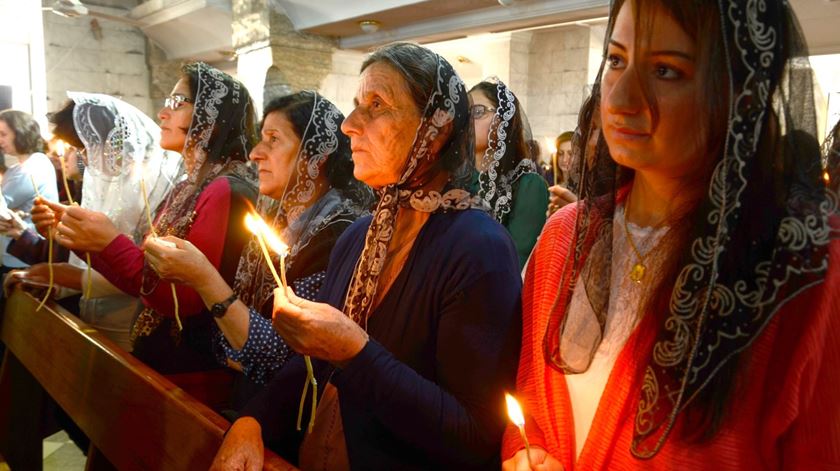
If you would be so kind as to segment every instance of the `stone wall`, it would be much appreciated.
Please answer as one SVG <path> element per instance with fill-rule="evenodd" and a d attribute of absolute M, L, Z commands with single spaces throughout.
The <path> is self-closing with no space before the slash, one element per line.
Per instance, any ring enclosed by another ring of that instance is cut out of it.
<path fill-rule="evenodd" d="M 527 116 L 534 137 L 541 145 L 541 158 L 547 161 L 552 150 L 554 139 L 558 134 L 575 128 L 580 107 L 584 99 L 589 93 L 600 65 L 605 27 L 600 25 L 574 25 L 569 26 L 528 31 L 482 35 L 426 45 L 451 62 L 468 87 L 490 76 L 497 76 L 508 85 L 518 98 Z"/>
<path fill-rule="evenodd" d="M 146 38 L 140 30 L 126 24 L 90 17 L 64 18 L 46 11 L 43 13 L 46 75 L 47 79 L 47 109 L 53 111 L 65 103 L 67 91 L 81 91 L 103 93 L 121 98 L 152 116 L 155 110 L 150 97 L 149 74 L 146 57 Z M 135 0 L 110 0 L 103 2 L 86 2 L 93 8 L 114 15 L 123 15 L 139 2 Z M 42 0 L 44 7 L 52 4 L 53 0 Z"/>
<path fill-rule="evenodd" d="M 575 129 L 578 112 L 587 92 L 590 51 L 590 28 L 578 26 L 566 27 L 533 32 L 529 53 L 529 65 L 527 110 L 533 134 L 542 147 L 541 159 L 547 160 L 550 154 L 553 140 L 560 133 Z"/>
<path fill-rule="evenodd" d="M 358 87 L 360 68 L 368 54 L 360 52 L 336 49 L 332 56 L 330 72 L 322 80 L 318 89 L 321 94 L 332 102 L 347 116 L 354 108 L 353 100 Z"/>
<path fill-rule="evenodd" d="M 258 109 L 262 108 L 266 93 L 292 90 L 319 89 L 326 80 L 327 87 L 336 91 L 336 96 L 327 96 L 331 99 L 338 98 L 334 83 L 336 77 L 328 78 L 333 72 L 333 57 L 337 43 L 334 39 L 295 31 L 288 17 L 271 6 L 267 0 L 233 0 L 233 44 L 238 56 L 237 75 L 250 90 Z"/>

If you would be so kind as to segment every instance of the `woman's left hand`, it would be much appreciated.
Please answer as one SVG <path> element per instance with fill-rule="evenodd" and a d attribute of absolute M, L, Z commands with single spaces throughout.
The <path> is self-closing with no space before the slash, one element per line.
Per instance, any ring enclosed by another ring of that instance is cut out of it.
<path fill-rule="evenodd" d="M 160 278 L 185 284 L 195 287 L 204 280 L 209 270 L 216 270 L 203 253 L 190 242 L 173 236 L 148 237 L 143 246 L 147 260 Z M 175 244 L 174 248 L 169 244 Z"/>
<path fill-rule="evenodd" d="M 25 224 L 17 211 L 5 209 L 3 214 L 0 214 L 0 233 L 16 240 L 20 238 L 26 228 Z"/>
<path fill-rule="evenodd" d="M 90 252 L 102 252 L 120 233 L 116 227 L 106 215 L 100 212 L 93 211 L 76 206 L 63 206 L 64 213 L 57 227 L 57 234 L 56 239 L 61 245 L 74 250 Z"/>
<path fill-rule="evenodd" d="M 356 356 L 364 347 L 368 340 L 368 335 L 362 328 L 342 312 L 327 304 L 313 302 L 297 297 L 291 289 L 284 293 L 283 288 L 276 288 L 274 292 L 273 326 L 291 348 L 299 353 L 319 358 L 341 366 Z"/>

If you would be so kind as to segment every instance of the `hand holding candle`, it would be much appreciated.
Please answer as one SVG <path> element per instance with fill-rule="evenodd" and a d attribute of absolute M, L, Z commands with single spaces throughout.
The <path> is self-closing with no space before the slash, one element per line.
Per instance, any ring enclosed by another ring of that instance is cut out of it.
<path fill-rule="evenodd" d="M 533 462 L 531 457 L 530 446 L 524 429 L 525 421 L 521 407 L 515 397 L 506 393 L 505 396 L 507 407 L 508 416 L 512 423 L 518 427 L 522 439 L 525 445 L 529 466 L 533 469 Z"/>
<path fill-rule="evenodd" d="M 68 202 L 71 206 L 76 204 L 69 186 L 67 168 L 65 159 L 66 147 L 66 143 L 62 140 L 58 140 L 56 144 L 56 152 L 58 155 L 61 167 L 63 183 Z M 90 253 L 86 251 L 86 255 L 87 271 L 86 269 L 87 281 L 84 296 L 85 298 L 90 299 L 90 295 L 92 288 L 92 271 Z"/>
<path fill-rule="evenodd" d="M 54 230 L 50 229 L 47 237 L 48 243 L 48 258 L 49 282 L 47 290 L 45 294 L 36 309 L 37 312 L 42 308 L 48 299 L 52 291 L 54 283 L 53 260 L 53 244 Z M 32 185 L 37 199 L 41 199 L 42 198 L 36 182 L 33 175 L 29 174 Z"/>
<path fill-rule="evenodd" d="M 256 238 L 259 244 L 267 265 L 273 276 L 277 285 L 282 288 L 284 293 L 288 291 L 285 273 L 285 259 L 289 251 L 288 247 L 268 226 L 260 216 L 248 213 L 245 218 L 245 224 L 248 229 Z M 315 422 L 315 414 L 317 407 L 317 382 L 315 378 L 310 356 L 305 355 L 304 359 L 307 370 L 307 378 L 303 390 L 299 406 L 299 411 L 297 419 L 297 429 L 300 430 L 304 405 L 309 386 L 312 385 L 312 403 L 310 419 L 308 430 L 311 432 Z M 280 256 L 280 276 L 276 271 L 269 252 L 268 246 Z"/>
<path fill-rule="evenodd" d="M 149 227 L 149 232 L 152 237 L 157 237 L 153 219 L 151 213 L 151 209 L 145 183 L 145 167 L 143 159 L 137 159 L 135 162 L 135 173 L 139 176 L 139 180 L 142 198 L 143 198 L 146 216 Z M 170 285 L 173 301 L 174 315 L 178 329 L 182 332 L 183 328 L 179 314 L 179 303 L 175 284 L 171 283 Z M 167 244 L 171 244 L 171 242 L 167 242 Z"/>

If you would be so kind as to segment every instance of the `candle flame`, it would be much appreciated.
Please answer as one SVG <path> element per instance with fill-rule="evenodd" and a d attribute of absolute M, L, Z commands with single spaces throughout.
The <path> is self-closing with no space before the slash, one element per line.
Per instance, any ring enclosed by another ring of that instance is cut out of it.
<path fill-rule="evenodd" d="M 59 158 L 63 158 L 65 155 L 67 149 L 67 145 L 63 140 L 59 139 L 55 142 L 55 151 Z"/>
<path fill-rule="evenodd" d="M 282 257 L 288 256 L 289 251 L 288 247 L 265 222 L 262 218 L 257 215 L 249 213 L 245 217 L 245 222 L 246 226 L 251 233 L 257 236 L 260 236 L 272 250 Z"/>
<path fill-rule="evenodd" d="M 554 155 L 557 151 L 555 143 L 555 140 L 549 137 L 544 137 L 544 144 L 546 148 L 549 152 L 549 155 Z"/>
<path fill-rule="evenodd" d="M 514 396 L 507 393 L 506 392 L 505 397 L 507 405 L 507 411 L 509 418 L 516 426 L 520 427 L 524 426 L 525 422 L 524 416 L 520 405 Z"/>
<path fill-rule="evenodd" d="M 823 174 L 823 178 L 826 185 L 830 184 L 830 175 L 828 171 L 829 170 L 825 170 Z"/>
<path fill-rule="evenodd" d="M 249 212 L 245 217 L 245 223 L 246 227 L 253 235 L 258 236 L 260 235 L 260 227 L 257 222 L 257 218 Z"/>

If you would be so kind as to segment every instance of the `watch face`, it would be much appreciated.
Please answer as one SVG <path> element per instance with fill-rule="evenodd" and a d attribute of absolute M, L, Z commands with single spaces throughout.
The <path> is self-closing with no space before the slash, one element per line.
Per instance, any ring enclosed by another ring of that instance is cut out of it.
<path fill-rule="evenodd" d="M 211 308 L 210 311 L 213 316 L 218 318 L 223 317 L 226 312 L 231 304 L 237 299 L 236 295 L 234 294 L 223 302 L 214 304 Z"/>

